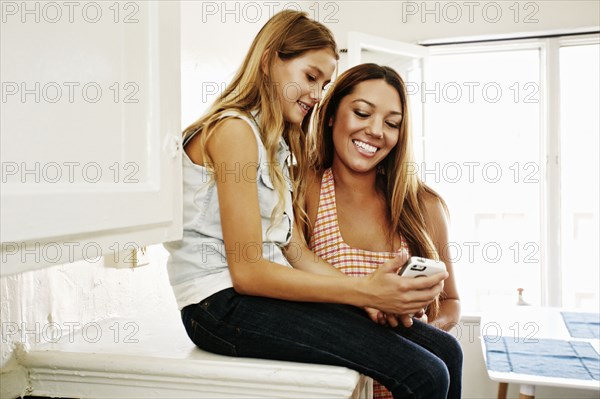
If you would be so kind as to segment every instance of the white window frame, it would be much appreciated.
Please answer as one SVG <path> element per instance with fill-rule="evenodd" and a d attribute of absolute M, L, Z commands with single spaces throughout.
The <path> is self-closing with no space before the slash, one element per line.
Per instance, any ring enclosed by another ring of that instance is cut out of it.
<path fill-rule="evenodd" d="M 541 257 L 540 261 L 541 279 L 541 306 L 562 307 L 561 225 L 561 171 L 560 156 L 561 150 L 560 135 L 560 61 L 559 56 L 560 48 L 568 46 L 598 44 L 600 40 L 600 34 L 583 34 L 583 35 L 546 38 L 455 44 L 429 47 L 429 56 L 497 51 L 531 50 L 538 49 L 540 54 L 540 160 L 547 159 L 540 166 L 540 175 L 546 177 L 540 181 L 540 233 Z M 424 143 L 427 133 L 426 108 L 424 108 L 423 137 Z M 422 77 L 427 81 L 426 59 Z"/>
<path fill-rule="evenodd" d="M 352 31 L 348 33 L 348 69 L 361 63 L 361 54 L 362 50 L 371 50 L 391 54 L 400 55 L 420 60 L 426 58 L 429 53 L 429 49 L 423 46 L 402 42 L 395 40 L 367 34 L 360 32 Z"/>

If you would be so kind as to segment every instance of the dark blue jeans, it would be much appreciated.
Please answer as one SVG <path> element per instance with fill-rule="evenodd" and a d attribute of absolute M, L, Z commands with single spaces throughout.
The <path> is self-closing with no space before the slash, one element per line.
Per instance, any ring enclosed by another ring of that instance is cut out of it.
<path fill-rule="evenodd" d="M 461 398 L 462 349 L 456 339 L 449 334 L 417 320 L 411 328 L 382 326 L 371 321 L 362 309 L 348 305 L 283 301 L 269 298 L 239 295 L 232 289 L 225 289 L 196 304 L 182 308 L 182 317 L 187 333 L 195 344 L 203 350 L 224 355 L 232 356 L 280 360 L 341 366 L 353 369 L 378 381 L 387 387 L 396 398 Z"/>

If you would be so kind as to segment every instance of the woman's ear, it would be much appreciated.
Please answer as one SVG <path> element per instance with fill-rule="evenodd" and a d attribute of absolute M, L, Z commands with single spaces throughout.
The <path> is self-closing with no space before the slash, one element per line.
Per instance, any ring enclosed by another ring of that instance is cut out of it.
<path fill-rule="evenodd" d="M 261 63 L 260 61 L 261 71 L 267 76 L 269 76 L 269 70 L 268 59 L 269 49 L 266 49 L 263 53 L 261 57 Z"/>

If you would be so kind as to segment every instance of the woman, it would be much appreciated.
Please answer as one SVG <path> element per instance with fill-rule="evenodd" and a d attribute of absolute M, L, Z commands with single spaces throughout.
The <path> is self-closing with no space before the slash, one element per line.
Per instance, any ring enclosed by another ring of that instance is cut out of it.
<path fill-rule="evenodd" d="M 305 164 L 305 136 L 303 128 L 336 67 L 337 49 L 331 32 L 302 13 L 285 11 L 272 17 L 257 35 L 242 65 L 231 83 L 206 114 L 184 132 L 183 182 L 184 186 L 184 239 L 165 245 L 171 254 L 168 264 L 169 276 L 188 334 L 195 344 L 204 350 L 225 355 L 283 360 L 345 366 L 377 379 L 388 386 L 396 397 L 410 396 L 415 389 L 420 397 L 445 398 L 448 385 L 448 372 L 442 360 L 430 359 L 415 366 L 416 374 L 395 366 L 401 353 L 393 344 L 399 334 L 370 321 L 358 307 L 368 306 L 392 314 L 416 313 L 441 292 L 446 273 L 422 279 L 402 279 L 395 274 L 406 254 L 390 260 L 375 273 L 361 278 L 348 278 L 326 263 L 315 258 L 305 246 L 291 245 L 302 241 L 300 236 L 292 233 L 295 218 L 290 193 L 296 184 L 289 183 L 303 180 L 302 173 L 289 179 L 289 150 L 302 171 Z M 283 247 L 296 247 L 292 268 L 283 254 Z M 350 328 L 357 334 L 341 343 L 338 337 Z M 365 341 L 379 343 L 364 354 Z M 393 350 L 380 345 L 387 340 Z M 383 363 L 381 355 L 393 355 Z"/>
<path fill-rule="evenodd" d="M 406 249 L 413 255 L 443 260 L 449 273 L 440 302 L 434 301 L 428 308 L 426 313 L 420 312 L 420 321 L 429 321 L 447 331 L 459 321 L 460 305 L 451 262 L 446 251 L 439 251 L 448 245 L 445 203 L 441 197 L 421 181 L 416 174 L 408 173 L 412 158 L 406 88 L 401 78 L 393 69 L 372 64 L 361 64 L 343 73 L 318 110 L 312 139 L 314 149 L 310 171 L 314 171 L 312 178 L 304 179 L 305 207 L 308 218 L 304 228 L 314 253 L 348 275 L 359 276 L 372 273 L 386 260 Z M 460 375 L 458 370 L 451 377 L 450 397 L 460 397 Z M 423 337 L 414 329 L 410 339 L 420 345 L 427 336 L 437 336 L 427 329 L 422 330 Z M 390 392 L 376 382 L 374 388 L 374 398 L 391 398 Z M 381 312 L 369 311 L 375 320 L 385 325 L 386 318 Z M 395 316 L 387 317 L 392 326 L 398 325 Z M 425 350 L 432 350 L 424 343 Z"/>

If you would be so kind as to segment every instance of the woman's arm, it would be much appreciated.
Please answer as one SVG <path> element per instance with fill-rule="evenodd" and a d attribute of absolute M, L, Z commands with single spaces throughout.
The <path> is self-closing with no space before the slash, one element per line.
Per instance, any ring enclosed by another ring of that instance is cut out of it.
<path fill-rule="evenodd" d="M 253 251 L 245 251 L 244 247 L 262 248 L 262 228 L 256 180 L 245 179 L 258 164 L 258 150 L 256 140 L 250 126 L 240 119 L 227 119 L 219 125 L 207 144 L 207 149 L 215 169 L 215 179 L 217 186 L 222 227 L 229 268 L 235 290 L 241 294 L 261 296 L 297 301 L 332 302 L 349 304 L 357 306 L 370 306 L 392 313 L 413 313 L 427 304 L 442 288 L 443 275 L 419 279 L 401 279 L 393 272 L 401 265 L 401 259 L 389 261 L 377 272 L 369 276 L 352 279 L 342 275 L 321 275 L 279 265 L 257 256 Z"/>
<path fill-rule="evenodd" d="M 460 300 L 453 270 L 453 265 L 448 252 L 448 224 L 445 211 L 439 199 L 433 196 L 428 196 L 425 201 L 426 211 L 426 225 L 431 227 L 432 235 L 432 239 L 435 245 L 441 261 L 445 263 L 449 276 L 444 282 L 444 288 L 440 303 L 440 311 L 438 317 L 434 320 L 428 322 L 445 331 L 450 329 L 459 322 L 460 316 Z"/>

